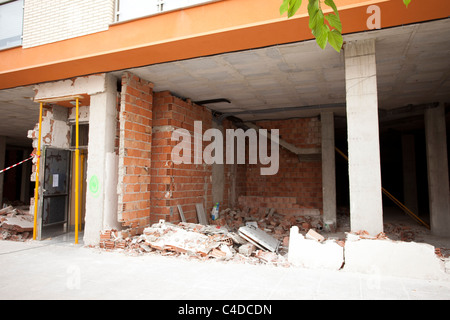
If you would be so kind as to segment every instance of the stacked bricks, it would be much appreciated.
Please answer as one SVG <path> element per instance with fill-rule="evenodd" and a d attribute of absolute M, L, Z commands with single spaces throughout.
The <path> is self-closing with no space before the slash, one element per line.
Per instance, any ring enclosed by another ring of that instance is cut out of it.
<path fill-rule="evenodd" d="M 113 229 L 111 230 L 106 230 L 101 232 L 100 238 L 100 242 L 99 244 L 100 248 L 109 249 L 125 249 L 126 247 L 126 240 L 123 239 L 122 236 L 119 231 Z"/>
<path fill-rule="evenodd" d="M 212 184 L 211 180 L 212 166 L 203 163 L 199 164 L 194 164 L 194 121 L 202 121 L 202 134 L 212 126 L 212 113 L 204 107 L 196 105 L 190 101 L 186 101 L 174 96 L 168 91 L 155 93 L 153 126 L 151 185 L 151 193 L 152 209 L 151 222 L 155 223 L 162 219 L 172 222 L 181 221 L 177 206 L 181 206 L 185 217 L 188 222 L 197 222 L 197 216 L 195 204 L 202 203 L 207 214 L 212 209 Z M 191 164 L 173 164 L 171 155 L 172 149 L 181 141 L 171 141 L 173 131 L 178 129 L 185 129 L 191 134 Z M 203 151 L 203 142 L 201 150 Z"/>
<path fill-rule="evenodd" d="M 130 73 L 125 73 L 122 78 L 121 104 L 119 117 L 120 121 L 119 166 L 119 193 L 118 208 L 119 218 L 125 227 L 129 227 L 131 234 L 140 234 L 143 230 L 150 222 L 150 198 L 152 131 L 153 84 L 150 83 Z"/>
<path fill-rule="evenodd" d="M 288 216 L 311 216 L 320 215 L 320 212 L 318 208 L 308 208 L 304 207 L 297 203 L 297 197 L 286 197 L 252 196 L 239 196 L 239 206 L 245 208 L 253 209 L 257 209 L 259 214 L 267 213 L 267 208 L 273 208 L 277 213 Z"/>
<path fill-rule="evenodd" d="M 322 164 L 320 160 L 316 161 L 299 162 L 298 156 L 281 147 L 279 151 L 280 160 L 278 173 L 275 175 L 264 176 L 260 175 L 260 165 L 247 165 L 245 193 L 239 195 L 270 197 L 291 198 L 297 200 L 292 202 L 293 207 L 280 207 L 281 211 L 287 214 L 294 213 L 299 213 L 298 209 L 317 209 L 322 211 L 323 207 L 322 200 Z M 321 148 L 321 126 L 319 118 L 300 118 L 286 120 L 257 122 L 257 125 L 266 129 L 279 129 L 280 138 L 293 145 L 300 148 Z"/>

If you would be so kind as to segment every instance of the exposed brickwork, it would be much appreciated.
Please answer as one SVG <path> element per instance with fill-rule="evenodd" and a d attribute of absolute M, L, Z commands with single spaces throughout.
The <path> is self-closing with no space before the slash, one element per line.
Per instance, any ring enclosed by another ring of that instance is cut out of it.
<path fill-rule="evenodd" d="M 127 73 L 122 77 L 122 83 L 121 104 L 119 117 L 120 121 L 119 166 L 119 218 L 124 222 L 124 226 L 129 227 L 136 233 L 141 233 L 144 228 L 150 223 L 150 185 L 151 177 L 150 173 L 151 165 L 152 131 L 152 124 L 153 88 L 153 84 L 141 79 L 134 75 Z"/>
<path fill-rule="evenodd" d="M 275 197 L 265 196 L 239 196 L 239 205 L 244 208 L 248 208 L 257 209 L 259 213 L 267 213 L 267 209 L 271 208 L 275 209 L 277 213 L 289 216 L 293 215 L 296 216 L 316 216 L 321 214 L 319 208 L 308 208 L 301 205 L 297 203 L 298 199 L 297 197 Z"/>
<path fill-rule="evenodd" d="M 162 219 L 171 222 L 181 221 L 177 205 L 181 205 L 184 214 L 188 222 L 198 222 L 195 204 L 202 203 L 208 216 L 213 205 L 212 198 L 212 165 L 194 163 L 194 131 L 195 121 L 202 121 L 202 136 L 206 130 L 212 128 L 212 115 L 210 110 L 174 96 L 168 91 L 153 93 L 153 85 L 127 72 L 122 79 L 121 103 L 119 116 L 120 126 L 119 163 L 119 216 L 123 222 L 124 227 L 129 228 L 131 234 L 140 234 L 145 227 Z M 238 165 L 224 164 L 224 189 L 222 208 L 228 206 L 233 194 L 235 201 L 239 200 L 239 204 L 248 206 L 273 207 L 281 214 L 292 215 L 314 215 L 322 212 L 322 194 L 321 161 L 299 162 L 298 157 L 285 149 L 280 148 L 280 165 L 278 173 L 272 176 L 261 176 L 260 165 Z M 266 129 L 279 129 L 281 138 L 290 143 L 302 148 L 321 148 L 320 121 L 316 118 L 277 121 L 264 121 L 256 124 Z M 171 141 L 172 133 L 178 129 L 185 129 L 191 134 L 191 164 L 173 164 L 171 150 L 181 141 Z M 226 120 L 223 124 L 224 130 L 234 127 Z M 201 152 L 211 142 L 201 142 Z"/>
<path fill-rule="evenodd" d="M 194 121 L 202 121 L 202 134 L 211 127 L 212 116 L 210 111 L 204 107 L 196 105 L 173 96 L 169 91 L 155 93 L 152 159 L 152 175 L 151 188 L 152 212 L 151 219 L 153 223 L 161 219 L 168 221 L 180 221 L 177 205 L 181 205 L 186 219 L 190 222 L 197 222 L 196 203 L 202 203 L 207 213 L 212 208 L 211 181 L 211 165 L 193 163 L 194 145 Z M 191 135 L 192 164 L 174 164 L 171 159 L 172 148 L 177 145 L 179 141 L 171 141 L 173 131 L 180 128 L 188 130 Z"/>
<path fill-rule="evenodd" d="M 278 174 L 265 176 L 260 175 L 260 165 L 247 165 L 245 188 L 245 192 L 239 195 L 266 197 L 280 197 L 284 199 L 296 199 L 296 202 L 282 202 L 284 207 L 280 207 L 280 213 L 291 214 L 299 214 L 306 209 L 319 209 L 321 212 L 323 207 L 322 200 L 322 165 L 321 161 L 304 162 L 299 162 L 298 157 L 294 154 L 280 147 L 280 164 Z M 294 119 L 278 121 L 270 121 L 258 122 L 257 125 L 263 128 L 270 129 L 279 129 L 280 138 L 298 147 L 305 148 L 321 148 L 321 126 L 319 118 L 302 118 L 300 119 Z"/>

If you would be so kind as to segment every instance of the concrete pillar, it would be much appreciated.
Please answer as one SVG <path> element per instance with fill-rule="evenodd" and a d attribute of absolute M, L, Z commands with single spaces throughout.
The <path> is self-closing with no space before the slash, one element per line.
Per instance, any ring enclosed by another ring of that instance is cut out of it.
<path fill-rule="evenodd" d="M 335 145 L 334 122 L 334 114 L 331 112 L 321 112 L 321 126 L 322 148 L 322 179 L 323 201 L 323 218 L 324 222 L 330 221 L 336 227 L 336 185 L 335 162 Z"/>
<path fill-rule="evenodd" d="M 348 134 L 349 181 L 350 197 L 350 223 L 352 231 L 366 230 L 370 235 L 375 235 L 383 231 L 383 219 L 379 138 L 378 109 L 375 45 L 374 38 L 369 40 L 357 41 L 347 43 L 345 49 L 346 103 Z"/>
<path fill-rule="evenodd" d="M 433 234 L 440 236 L 450 236 L 450 213 L 448 163 L 445 115 L 445 105 L 441 103 L 438 107 L 425 110 L 425 123 L 426 145 L 427 156 L 428 178 L 430 217 L 430 225 Z"/>
<path fill-rule="evenodd" d="M 0 136 L 0 170 L 5 168 L 6 144 L 6 137 L 2 136 Z M 2 208 L 3 204 L 3 191 L 4 173 L 3 173 L 1 174 L 0 175 L 0 208 Z"/>
<path fill-rule="evenodd" d="M 212 163 L 212 199 L 214 204 L 218 202 L 220 203 L 219 211 L 226 207 L 227 204 L 224 205 L 224 197 L 225 183 L 224 164 Z M 214 121 L 212 121 L 212 127 L 219 130 L 223 133 L 223 126 L 218 124 Z"/>
<path fill-rule="evenodd" d="M 418 205 L 418 201 L 417 197 L 418 195 L 417 186 L 416 167 L 416 163 L 415 142 L 414 135 L 410 134 L 402 134 L 402 153 L 403 175 L 404 205 L 417 215 L 419 214 Z"/>
<path fill-rule="evenodd" d="M 99 243 L 101 230 L 112 228 L 120 229 L 120 224 L 117 220 L 117 185 L 118 163 L 115 151 L 117 104 L 117 92 L 116 79 L 109 75 L 105 75 L 105 91 L 91 95 L 91 101 L 89 119 L 89 138 L 87 172 L 87 183 L 86 208 L 84 238 L 84 244 L 89 245 L 94 245 Z"/>

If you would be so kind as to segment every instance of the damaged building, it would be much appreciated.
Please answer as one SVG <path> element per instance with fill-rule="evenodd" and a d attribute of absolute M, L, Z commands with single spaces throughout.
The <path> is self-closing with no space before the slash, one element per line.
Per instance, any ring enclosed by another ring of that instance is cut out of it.
<path fill-rule="evenodd" d="M 26 205 L 34 219 L 33 238 L 38 240 L 75 231 L 76 240 L 92 246 L 126 245 L 115 241 L 120 230 L 121 239 L 140 239 L 156 246 L 158 229 L 188 231 L 190 224 L 234 228 L 235 232 L 252 221 L 261 222 L 257 227 L 286 247 L 302 246 L 301 239 L 310 230 L 320 233 L 343 231 L 375 238 L 396 228 L 389 221 L 400 216 L 440 241 L 450 236 L 450 213 L 447 130 L 450 95 L 450 37 L 450 5 L 442 0 L 414 1 L 406 8 L 401 0 L 381 1 L 335 0 L 343 26 L 344 46 L 339 53 L 329 46 L 321 50 L 308 27 L 307 3 L 291 19 L 279 13 L 280 0 L 174 1 L 146 1 L 112 0 L 43 2 L 35 0 L 0 1 L 0 171 L 30 157 L 26 162 L 0 174 L 0 207 L 17 204 Z M 220 238 L 209 249 L 218 256 L 228 254 L 216 249 L 228 240 Z M 212 220 L 211 213 L 218 202 L 219 218 Z M 327 244 L 310 234 L 325 252 Z M 351 254 L 365 251 L 354 244 Z M 406 240 L 407 234 L 400 229 L 399 240 Z M 241 249 L 266 252 L 256 246 Z M 231 133 L 234 144 L 226 144 Z M 262 175 L 268 167 L 275 170 Z M 174 161 L 174 156 L 186 161 Z"/>

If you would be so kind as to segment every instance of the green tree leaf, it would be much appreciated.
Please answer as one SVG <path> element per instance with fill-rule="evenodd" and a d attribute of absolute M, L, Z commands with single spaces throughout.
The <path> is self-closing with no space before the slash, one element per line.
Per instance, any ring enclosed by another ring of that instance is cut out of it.
<path fill-rule="evenodd" d="M 330 30 L 327 24 L 319 24 L 313 31 L 313 35 L 315 36 L 317 44 L 323 49 L 325 49 L 328 39 L 328 37 Z"/>
<path fill-rule="evenodd" d="M 339 18 L 339 17 L 334 14 L 329 14 L 325 16 L 326 21 L 327 20 L 331 27 L 335 29 L 341 33 L 342 31 L 342 24 Z"/>
<path fill-rule="evenodd" d="M 316 12 L 312 13 L 312 15 L 310 15 L 309 24 L 309 26 L 312 31 L 320 25 L 323 25 L 324 23 L 324 16 L 321 10 L 317 10 Z"/>
<path fill-rule="evenodd" d="M 310 19 L 320 10 L 319 5 L 319 1 L 317 0 L 309 0 L 308 7 L 307 5 L 308 14 L 310 18 Z"/>
<path fill-rule="evenodd" d="M 325 0 L 324 4 L 332 8 L 334 12 L 324 15 L 320 5 L 320 0 L 308 0 L 308 4 L 307 8 L 309 17 L 309 26 L 319 46 L 320 46 L 323 50 L 328 42 L 338 53 L 341 49 L 343 44 L 342 29 L 342 25 L 337 7 L 333 0 Z M 280 7 L 280 15 L 287 11 L 288 13 L 288 18 L 292 17 L 298 10 L 302 4 L 302 0 L 283 0 L 283 1 Z M 406 7 L 410 4 L 411 0 L 402 0 Z M 329 25 L 325 24 L 325 18 Z"/>
<path fill-rule="evenodd" d="M 288 10 L 289 6 L 289 4 L 290 0 L 284 0 L 281 6 L 280 7 L 280 13 L 281 15 Z"/>
<path fill-rule="evenodd" d="M 280 14 L 282 14 L 286 12 L 287 10 L 288 14 L 288 18 L 292 17 L 298 10 L 300 7 L 302 3 L 302 0 L 283 0 L 283 2 L 281 6 L 280 7 Z"/>
<path fill-rule="evenodd" d="M 300 7 L 302 3 L 302 0 L 291 0 L 290 5 L 290 7 L 288 11 L 288 17 L 291 17 L 297 12 Z"/>
<path fill-rule="evenodd" d="M 328 43 L 338 52 L 340 52 L 341 49 L 343 44 L 343 39 L 342 35 L 338 30 L 334 29 L 330 31 L 328 35 Z"/>
<path fill-rule="evenodd" d="M 339 18 L 339 14 L 336 6 L 333 0 L 325 0 L 325 2 L 324 2 L 327 6 L 331 7 L 338 18 Z"/>

